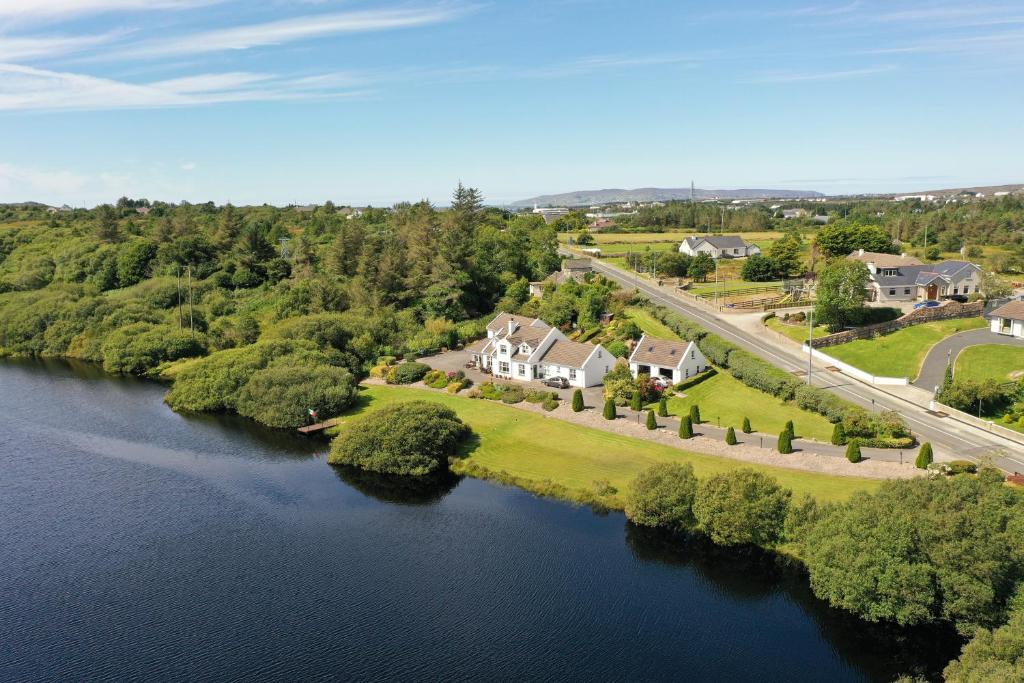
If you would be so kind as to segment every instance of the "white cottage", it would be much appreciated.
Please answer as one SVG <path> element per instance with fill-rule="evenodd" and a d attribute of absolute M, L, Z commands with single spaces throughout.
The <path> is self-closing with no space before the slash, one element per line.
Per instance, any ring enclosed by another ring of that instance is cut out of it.
<path fill-rule="evenodd" d="M 659 377 L 676 384 L 709 369 L 709 362 L 694 342 L 681 342 L 656 339 L 643 334 L 629 358 L 629 367 L 634 378 L 641 374 L 645 374 L 653 378 Z"/>
<path fill-rule="evenodd" d="M 565 377 L 571 386 L 583 388 L 602 384 L 604 377 L 614 364 L 615 357 L 601 346 L 570 341 L 561 331 L 540 320 L 501 312 L 487 327 L 487 337 L 472 344 L 467 349 L 477 366 L 489 371 L 497 378 L 523 381 L 538 380 L 553 377 Z"/>
<path fill-rule="evenodd" d="M 1024 301 L 1012 301 L 992 311 L 989 315 L 991 330 L 994 333 L 1020 338 L 1024 338 Z"/>
<path fill-rule="evenodd" d="M 737 235 L 707 235 L 705 236 L 695 236 L 686 238 L 679 247 L 679 252 L 694 257 L 701 253 L 706 253 L 715 259 L 724 258 L 743 258 L 760 254 L 761 250 L 757 245 L 747 242 Z"/>

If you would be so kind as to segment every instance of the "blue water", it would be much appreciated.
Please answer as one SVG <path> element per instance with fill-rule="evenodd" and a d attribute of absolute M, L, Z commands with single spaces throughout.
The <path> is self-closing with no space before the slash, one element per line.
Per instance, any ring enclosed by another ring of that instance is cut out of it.
<path fill-rule="evenodd" d="M 500 680 L 887 681 L 907 671 L 933 672 L 956 653 L 928 651 L 934 639 L 880 631 L 823 606 L 809 594 L 804 578 L 777 569 L 770 558 L 718 553 L 633 529 L 619 513 L 604 515 L 470 479 L 418 483 L 337 470 L 324 462 L 325 442 L 264 430 L 236 417 L 181 417 L 162 405 L 163 386 L 58 363 L 0 363 L 0 680 Z"/>

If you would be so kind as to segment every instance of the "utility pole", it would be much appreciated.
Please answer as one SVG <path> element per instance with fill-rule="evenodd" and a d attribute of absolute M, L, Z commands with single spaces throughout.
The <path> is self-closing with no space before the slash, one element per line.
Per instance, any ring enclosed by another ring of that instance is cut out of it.
<path fill-rule="evenodd" d="M 177 266 L 176 283 L 177 294 L 178 322 L 178 329 L 180 330 L 182 327 L 182 306 L 180 286 L 180 265 Z"/>
<path fill-rule="evenodd" d="M 719 285 L 718 262 L 718 258 L 714 259 L 715 269 L 715 303 L 716 309 L 718 306 L 718 291 Z"/>
<path fill-rule="evenodd" d="M 808 318 L 808 360 L 807 383 L 809 387 L 811 385 L 812 377 L 813 345 L 813 308 L 809 311 Z"/>
<path fill-rule="evenodd" d="M 189 305 L 190 333 L 194 337 L 193 307 L 193 296 L 191 274 L 191 267 L 189 264 L 188 269 L 188 277 L 189 299 L 188 303 Z"/>

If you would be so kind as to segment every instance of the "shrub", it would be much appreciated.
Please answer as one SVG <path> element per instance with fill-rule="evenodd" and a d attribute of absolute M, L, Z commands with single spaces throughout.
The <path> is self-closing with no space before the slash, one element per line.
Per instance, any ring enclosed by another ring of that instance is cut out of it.
<path fill-rule="evenodd" d="M 630 402 L 630 409 L 639 412 L 642 408 L 642 399 L 641 395 L 639 391 L 634 391 L 631 397 Z"/>
<path fill-rule="evenodd" d="M 438 370 L 432 370 L 422 377 L 424 382 L 429 388 L 442 389 L 448 386 L 449 382 L 448 376 L 444 371 Z"/>
<path fill-rule="evenodd" d="M 526 392 L 525 397 L 525 401 L 532 403 L 542 403 L 549 399 L 558 401 L 558 395 L 554 392 L 538 390 L 531 390 Z"/>
<path fill-rule="evenodd" d="M 387 379 L 389 383 L 405 385 L 414 383 L 422 379 L 431 369 L 428 365 L 416 362 L 406 362 L 393 367 L 393 372 L 389 372 Z"/>
<path fill-rule="evenodd" d="M 781 539 L 791 495 L 790 491 L 781 487 L 773 478 L 749 468 L 743 468 L 714 476 L 699 484 L 692 511 L 700 529 L 710 536 L 715 543 L 722 545 L 734 545 L 749 544 L 770 548 Z"/>
<path fill-rule="evenodd" d="M 919 469 L 926 470 L 933 461 L 934 459 L 932 446 L 929 441 L 921 446 L 915 461 L 915 466 Z"/>
<path fill-rule="evenodd" d="M 846 458 L 852 463 L 857 463 L 861 461 L 862 457 L 860 444 L 858 439 L 855 438 L 849 441 L 846 450 Z"/>
<path fill-rule="evenodd" d="M 727 430 L 725 436 L 725 441 L 729 446 L 735 445 L 738 443 L 734 429 L 731 425 Z"/>
<path fill-rule="evenodd" d="M 795 437 L 795 431 L 794 424 L 792 420 L 788 420 L 785 424 L 784 428 L 791 436 Z"/>
<path fill-rule="evenodd" d="M 788 373 L 767 363 L 754 355 L 742 349 L 737 349 L 730 353 L 728 369 L 732 375 L 748 386 L 780 398 L 785 401 L 793 398 L 797 388 L 802 385 L 799 380 Z"/>
<path fill-rule="evenodd" d="M 844 428 L 841 422 L 835 424 L 833 430 L 831 438 L 831 443 L 834 445 L 843 445 L 847 440 Z"/>
<path fill-rule="evenodd" d="M 731 353 L 740 350 L 737 346 L 714 334 L 708 334 L 699 340 L 698 345 L 700 349 L 708 359 L 713 364 L 723 367 L 729 367 L 729 358 Z"/>
<path fill-rule="evenodd" d="M 658 416 L 663 417 L 668 417 L 667 397 L 663 396 L 658 400 L 658 407 L 657 412 Z"/>
<path fill-rule="evenodd" d="M 348 370 L 335 366 L 275 365 L 255 372 L 239 392 L 236 409 L 239 414 L 253 419 L 268 426 L 282 428 L 295 428 L 307 423 L 309 409 L 314 409 L 321 415 L 327 416 L 340 414 L 354 403 L 357 393 L 357 382 Z"/>
<path fill-rule="evenodd" d="M 164 362 L 206 354 L 203 335 L 192 336 L 188 331 L 179 330 L 167 325 L 152 325 L 143 321 L 122 327 L 108 335 L 102 347 L 104 370 L 113 373 L 123 373 L 142 374 Z"/>
<path fill-rule="evenodd" d="M 680 418 L 679 435 L 681 439 L 688 439 L 693 437 L 693 432 L 691 420 L 689 416 L 683 416 Z"/>
<path fill-rule="evenodd" d="M 969 474 L 977 473 L 977 465 L 972 462 L 964 460 L 955 460 L 946 464 L 950 475 Z"/>
<path fill-rule="evenodd" d="M 552 398 L 546 398 L 541 405 L 544 410 L 549 412 L 555 410 L 559 405 L 559 400 Z"/>
<path fill-rule="evenodd" d="M 526 396 L 523 388 L 516 385 L 510 385 L 506 384 L 499 387 L 498 388 L 500 392 L 500 399 L 503 403 L 510 404 L 520 403 L 525 400 Z"/>
<path fill-rule="evenodd" d="M 657 424 L 654 411 L 648 409 L 646 419 L 646 428 L 649 430 L 653 430 L 657 429 Z"/>
<path fill-rule="evenodd" d="M 698 485 L 692 466 L 688 464 L 664 463 L 650 467 L 639 474 L 630 484 L 625 501 L 625 514 L 632 523 L 645 526 L 665 528 L 674 531 L 683 531 L 693 526 L 694 520 L 692 508 Z"/>
<path fill-rule="evenodd" d="M 608 343 L 606 346 L 607 351 L 616 358 L 623 358 L 628 356 L 629 352 L 628 348 L 624 342 L 619 340 L 615 340 Z"/>
<path fill-rule="evenodd" d="M 612 420 L 616 419 L 617 415 L 617 411 L 614 399 L 608 398 L 605 402 L 603 412 L 603 417 L 608 420 Z"/>
<path fill-rule="evenodd" d="M 751 424 L 748 418 L 744 416 L 741 429 L 743 433 L 748 434 L 752 433 L 752 429 Z"/>
<path fill-rule="evenodd" d="M 447 458 L 455 454 L 458 443 L 469 434 L 469 429 L 451 409 L 429 401 L 413 401 L 391 405 L 353 419 L 333 442 L 328 463 L 351 465 L 377 472 L 408 475 L 423 475 L 447 467 Z"/>
<path fill-rule="evenodd" d="M 780 454 L 789 454 L 793 453 L 792 440 L 792 436 L 790 432 L 784 429 L 778 437 L 777 449 Z"/>
<path fill-rule="evenodd" d="M 698 404 L 694 404 L 690 406 L 689 414 L 689 418 L 692 424 L 696 425 L 701 423 L 701 419 L 700 412 Z"/>
<path fill-rule="evenodd" d="M 572 403 L 572 410 L 575 412 L 580 412 L 584 410 L 584 401 L 582 392 L 580 389 L 576 389 L 573 394 Z"/>

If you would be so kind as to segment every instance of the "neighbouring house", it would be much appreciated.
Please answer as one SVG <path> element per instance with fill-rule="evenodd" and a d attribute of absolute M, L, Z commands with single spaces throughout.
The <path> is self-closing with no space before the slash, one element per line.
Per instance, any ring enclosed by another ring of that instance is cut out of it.
<path fill-rule="evenodd" d="M 136 207 L 135 209 L 136 213 L 143 216 L 148 215 L 151 211 L 151 207 Z"/>
<path fill-rule="evenodd" d="M 629 367 L 634 378 L 641 374 L 646 374 L 653 378 L 659 377 L 670 381 L 675 384 L 709 369 L 709 362 L 694 342 L 684 342 L 656 339 L 644 334 L 635 346 L 629 358 Z"/>
<path fill-rule="evenodd" d="M 794 219 L 803 218 L 808 216 L 808 212 L 806 209 L 799 208 L 795 209 L 784 209 L 782 212 L 783 219 L 788 220 Z"/>
<path fill-rule="evenodd" d="M 602 384 L 604 377 L 614 365 L 616 358 L 599 344 L 595 345 L 571 341 L 558 329 L 550 326 L 542 320 L 500 312 L 487 326 L 487 337 L 471 344 L 467 349 L 477 366 L 492 373 L 495 377 L 521 381 L 539 380 L 552 377 L 565 377 L 571 386 L 583 388 Z"/>
<path fill-rule="evenodd" d="M 546 224 L 552 223 L 569 213 L 569 209 L 562 207 L 556 207 L 540 208 L 535 204 L 533 211 L 534 214 L 538 214 L 542 216 Z"/>
<path fill-rule="evenodd" d="M 685 239 L 679 248 L 679 252 L 686 254 L 692 257 L 700 253 L 708 253 L 713 259 L 724 258 L 742 258 L 759 254 L 761 250 L 758 246 L 747 242 L 737 235 L 709 235 L 689 237 Z"/>
<path fill-rule="evenodd" d="M 1024 339 L 1024 301 L 1012 301 L 992 311 L 989 315 L 991 329 L 993 333 L 1011 336 Z"/>
<path fill-rule="evenodd" d="M 563 261 L 562 269 L 551 274 L 542 280 L 529 283 L 529 291 L 531 296 L 539 297 L 543 295 L 545 286 L 549 284 L 558 285 L 570 279 L 580 282 L 584 280 L 586 274 L 592 271 L 592 267 L 590 259 L 584 258 L 579 259 L 567 259 Z"/>
<path fill-rule="evenodd" d="M 600 232 L 614 226 L 614 221 L 603 218 L 599 218 L 588 225 L 588 229 L 592 232 Z"/>
<path fill-rule="evenodd" d="M 981 270 L 979 266 L 965 261 L 947 261 L 931 264 L 924 264 L 915 258 L 901 254 L 897 255 L 857 250 L 847 257 L 865 263 L 869 271 L 868 300 L 881 302 L 896 301 L 934 300 L 956 296 L 963 296 L 981 292 Z"/>

